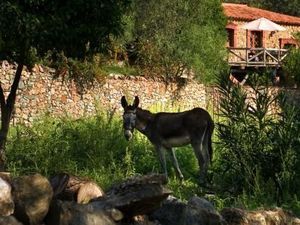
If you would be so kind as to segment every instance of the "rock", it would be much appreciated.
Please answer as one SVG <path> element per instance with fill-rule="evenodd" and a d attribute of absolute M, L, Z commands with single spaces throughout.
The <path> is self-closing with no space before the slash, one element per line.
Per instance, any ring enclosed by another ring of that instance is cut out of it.
<path fill-rule="evenodd" d="M 162 204 L 162 206 L 158 209 L 149 215 L 149 219 L 152 221 L 158 220 L 162 225 L 182 225 L 184 222 L 184 218 L 185 212 L 187 205 L 181 201 L 172 196 L 169 196 Z"/>
<path fill-rule="evenodd" d="M 0 216 L 7 216 L 11 215 L 14 211 L 14 204 L 13 199 L 11 193 L 11 187 L 9 183 L 5 180 L 0 177 Z"/>
<path fill-rule="evenodd" d="M 0 172 L 0 178 L 1 178 L 10 184 L 11 184 L 12 180 L 11 175 L 9 172 Z"/>
<path fill-rule="evenodd" d="M 228 224 L 233 225 L 253 225 L 251 224 L 260 225 L 300 225 L 300 219 L 294 216 L 291 212 L 278 208 L 271 210 L 264 210 L 248 211 L 235 208 L 226 208 L 221 211 L 221 214 Z"/>
<path fill-rule="evenodd" d="M 7 60 L 3 60 L 2 63 L 2 69 L 4 70 L 8 70 L 10 66 L 9 62 Z"/>
<path fill-rule="evenodd" d="M 46 215 L 48 211 L 50 203 L 52 199 L 53 194 L 51 186 L 48 179 L 38 174 L 27 176 L 18 177 L 14 179 L 12 183 L 13 188 L 13 192 L 12 192 L 15 204 L 15 210 L 14 214 L 17 219 L 26 225 L 36 225 L 41 223 Z"/>
<path fill-rule="evenodd" d="M 92 199 L 103 196 L 105 195 L 104 191 L 94 182 L 88 179 L 71 175 L 65 173 L 61 173 L 51 178 L 50 181 L 51 185 L 53 189 L 54 195 L 55 198 L 63 200 L 76 201 L 83 204 L 87 203 Z"/>
<path fill-rule="evenodd" d="M 195 196 L 189 200 L 187 204 L 182 202 L 174 197 L 168 199 L 164 202 L 162 207 L 150 215 L 150 220 L 157 220 L 163 225 L 221 225 L 226 224 L 222 217 L 216 211 L 211 203 L 202 198 Z"/>
<path fill-rule="evenodd" d="M 101 207 L 99 208 L 90 206 L 90 204 L 79 204 L 75 202 L 67 201 L 64 202 L 60 200 L 55 200 L 51 205 L 49 212 L 45 220 L 45 225 L 116 225 L 114 219 L 121 220 L 123 217 L 122 213 L 118 210 L 113 208 L 105 209 Z"/>
<path fill-rule="evenodd" d="M 77 203 L 79 203 L 83 204 L 87 203 L 92 199 L 102 196 L 104 196 L 104 192 L 96 183 L 92 182 L 89 182 L 84 184 L 79 188 L 77 196 Z"/>
<path fill-rule="evenodd" d="M 223 217 L 228 224 L 232 225 L 236 225 L 245 224 L 246 222 L 246 212 L 241 209 L 235 208 L 225 208 L 220 212 Z"/>
<path fill-rule="evenodd" d="M 23 224 L 18 221 L 12 216 L 0 216 L 0 225 L 21 225 Z"/>
<path fill-rule="evenodd" d="M 167 183 L 164 175 L 150 175 L 148 176 L 144 176 L 134 177 L 112 187 L 107 193 L 108 194 L 93 200 L 89 203 L 85 204 L 78 204 L 74 201 L 63 202 L 60 200 L 54 200 L 51 206 L 48 214 L 45 220 L 46 225 L 114 225 L 120 220 L 119 224 L 125 224 L 121 221 L 124 216 L 128 219 L 130 219 L 134 216 L 150 212 L 160 207 L 161 203 L 171 192 L 162 185 Z M 67 189 L 65 189 L 69 179 L 68 175 L 64 174 L 51 180 L 55 194 L 61 193 Z M 140 225 L 157 225 L 159 224 L 145 220 L 138 220 L 133 224 Z M 75 189 L 78 190 L 74 185 L 70 185 L 70 189 L 73 194 Z M 80 195 L 80 191 L 78 191 L 78 199 Z M 90 185 L 90 183 L 86 183 L 85 185 Z"/>
<path fill-rule="evenodd" d="M 219 213 L 215 210 L 213 205 L 205 199 L 194 196 L 188 201 L 185 213 L 185 219 L 184 225 L 225 225 L 226 223 L 225 221 Z"/>
<path fill-rule="evenodd" d="M 138 176 L 127 180 L 119 184 L 115 185 L 108 191 L 106 196 L 101 198 L 96 199 L 90 204 L 94 207 L 105 208 L 109 207 L 119 209 L 125 216 L 129 218 L 133 217 L 137 215 L 141 215 L 150 213 L 161 206 L 162 201 L 168 197 L 172 192 L 163 186 L 168 182 L 165 175 L 157 175 Z"/>
<path fill-rule="evenodd" d="M 132 225 L 162 225 L 157 221 L 150 221 L 147 215 L 142 215 L 134 217 L 134 219 L 133 223 L 130 224 Z M 126 222 L 125 224 L 121 224 L 123 225 L 127 225 Z"/>

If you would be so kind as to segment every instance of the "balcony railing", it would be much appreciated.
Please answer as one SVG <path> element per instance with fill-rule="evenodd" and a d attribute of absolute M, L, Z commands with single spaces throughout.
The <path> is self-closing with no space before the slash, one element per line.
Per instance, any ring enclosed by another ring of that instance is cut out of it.
<path fill-rule="evenodd" d="M 263 67 L 277 67 L 282 65 L 283 60 L 288 54 L 288 49 L 265 48 L 233 48 L 229 47 L 228 50 L 229 52 L 228 57 L 228 61 L 229 65 L 234 66 L 245 66 L 252 67 L 250 66 Z"/>

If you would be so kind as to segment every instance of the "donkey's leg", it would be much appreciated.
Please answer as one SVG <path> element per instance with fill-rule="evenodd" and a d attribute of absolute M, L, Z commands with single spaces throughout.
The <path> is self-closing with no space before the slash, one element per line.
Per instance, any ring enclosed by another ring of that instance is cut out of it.
<path fill-rule="evenodd" d="M 207 150 L 206 146 L 205 148 L 203 142 L 204 142 L 204 138 L 206 134 L 206 128 L 205 128 L 196 136 L 198 137 L 193 137 L 191 144 L 198 161 L 200 172 L 200 182 L 204 184 L 206 181 L 206 176 L 208 168 L 209 162 L 209 156 Z"/>
<path fill-rule="evenodd" d="M 166 177 L 168 178 L 168 175 L 166 163 L 165 152 L 163 147 L 159 145 L 158 145 L 156 146 L 155 147 L 157 152 L 158 158 L 159 156 L 159 160 L 161 167 L 162 170 L 163 168 L 163 171 Z"/>
<path fill-rule="evenodd" d="M 179 167 L 179 166 L 175 152 L 175 150 L 171 148 L 168 148 L 167 150 L 171 157 L 172 162 L 175 169 L 175 171 L 177 178 L 180 178 L 178 179 L 183 180 L 183 178 L 184 178 L 182 173 Z"/>
<path fill-rule="evenodd" d="M 210 164 L 212 155 L 211 157 L 212 150 L 210 149 L 211 147 L 210 138 L 211 138 L 209 134 L 208 130 L 206 130 L 203 137 L 202 144 L 202 152 L 201 150 L 204 160 L 203 168 L 204 176 L 208 175 L 207 174 L 208 168 Z"/>
<path fill-rule="evenodd" d="M 206 168 L 205 168 L 206 166 L 205 159 L 202 153 L 202 146 L 200 142 L 196 142 L 192 143 L 192 145 L 193 149 L 198 161 L 200 173 L 200 178 L 199 176 L 200 183 L 205 183 Z"/>

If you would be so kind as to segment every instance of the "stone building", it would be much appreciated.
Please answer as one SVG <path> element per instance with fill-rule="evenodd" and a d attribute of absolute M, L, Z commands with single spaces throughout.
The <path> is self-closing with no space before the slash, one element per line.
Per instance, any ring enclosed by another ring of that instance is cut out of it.
<path fill-rule="evenodd" d="M 254 68 L 262 68 L 269 67 L 278 69 L 282 66 L 283 60 L 288 54 L 290 47 L 300 47 L 295 37 L 296 33 L 300 32 L 300 17 L 291 16 L 257 8 L 251 7 L 245 4 L 223 3 L 224 12 L 228 19 L 228 22 L 226 28 L 228 36 L 227 46 L 229 53 L 228 60 L 229 64 L 233 70 Z M 284 28 L 284 31 L 260 28 L 248 30 L 249 29 L 242 29 L 245 24 L 261 18 L 264 18 Z"/>
<path fill-rule="evenodd" d="M 228 34 L 228 47 L 239 48 L 246 48 L 246 32 L 248 32 L 248 39 L 247 48 L 257 48 L 261 47 L 270 48 L 276 48 L 278 49 L 287 47 L 291 45 L 296 47 L 297 43 L 293 35 L 297 32 L 300 32 L 300 17 L 296 17 L 257 8 L 246 6 L 248 5 L 243 4 L 223 3 L 224 12 L 228 19 L 228 23 L 226 27 Z M 274 31 L 252 30 L 253 31 L 241 29 L 241 25 L 260 18 L 265 18 L 270 20 L 286 28 L 286 31 L 282 31 L 278 32 Z"/>

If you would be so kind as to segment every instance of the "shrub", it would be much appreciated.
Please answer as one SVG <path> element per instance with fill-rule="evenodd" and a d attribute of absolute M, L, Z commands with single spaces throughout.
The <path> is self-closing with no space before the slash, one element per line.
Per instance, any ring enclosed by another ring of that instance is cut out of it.
<path fill-rule="evenodd" d="M 293 78 L 297 84 L 300 84 L 300 49 L 292 48 L 294 49 L 291 49 L 288 55 L 284 61 L 283 68 L 289 77 Z"/>
<path fill-rule="evenodd" d="M 217 130 L 219 141 L 217 148 L 216 162 L 214 167 L 215 181 L 222 189 L 241 199 L 245 199 L 244 195 L 248 196 L 246 199 L 251 202 L 255 202 L 259 205 L 268 204 L 276 202 L 279 204 L 283 201 L 287 201 L 292 197 L 290 193 L 295 193 L 300 194 L 295 188 L 299 182 L 299 146 L 299 111 L 288 103 L 284 93 L 279 94 L 271 93 L 268 86 L 267 76 L 263 76 L 256 74 L 251 74 L 249 82 L 250 86 L 248 91 L 253 94 L 249 95 L 241 86 L 232 85 L 227 76 L 221 77 L 219 81 L 219 91 L 221 95 L 221 113 L 222 121 L 218 123 Z M 273 105 L 277 107 L 277 110 L 272 109 Z"/>

